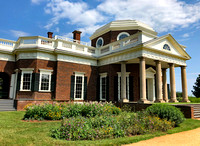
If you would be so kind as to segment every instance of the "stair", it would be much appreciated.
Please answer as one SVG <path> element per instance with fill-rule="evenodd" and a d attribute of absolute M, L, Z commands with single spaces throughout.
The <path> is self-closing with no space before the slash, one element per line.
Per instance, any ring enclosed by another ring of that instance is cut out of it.
<path fill-rule="evenodd" d="M 0 99 L 0 111 L 16 111 L 16 109 L 14 107 L 14 100 L 8 99 Z"/>
<path fill-rule="evenodd" d="M 194 104 L 196 105 L 192 105 L 192 106 L 194 110 L 193 109 L 194 113 L 194 118 L 200 118 L 200 104 Z"/>

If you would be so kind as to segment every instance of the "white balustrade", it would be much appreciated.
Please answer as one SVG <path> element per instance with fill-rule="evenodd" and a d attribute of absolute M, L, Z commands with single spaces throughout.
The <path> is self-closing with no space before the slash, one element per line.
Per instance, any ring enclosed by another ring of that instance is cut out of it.
<path fill-rule="evenodd" d="M 12 50 L 16 48 L 16 49 L 21 47 L 26 48 L 26 45 L 29 49 L 31 46 L 36 47 L 34 46 L 42 47 L 46 47 L 52 50 L 56 49 L 60 49 L 64 51 L 71 51 L 75 53 L 77 53 L 94 56 L 99 56 L 107 54 L 114 52 L 120 51 L 127 48 L 133 47 L 137 45 L 142 42 L 141 39 L 141 33 L 137 33 L 139 34 L 132 35 L 123 39 L 109 44 L 99 48 L 95 48 L 90 46 L 89 47 L 87 43 L 71 39 L 59 36 L 55 36 L 53 39 L 44 37 L 37 36 L 29 37 L 20 37 L 18 41 L 17 42 L 1 39 L 0 38 L 0 48 L 4 48 L 2 46 L 12 49 Z"/>

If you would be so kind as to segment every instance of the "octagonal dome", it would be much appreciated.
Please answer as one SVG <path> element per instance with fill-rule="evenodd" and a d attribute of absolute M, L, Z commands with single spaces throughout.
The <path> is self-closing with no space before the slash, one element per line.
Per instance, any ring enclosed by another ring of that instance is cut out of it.
<path fill-rule="evenodd" d="M 128 30 L 141 30 L 142 32 L 146 32 L 151 34 L 157 36 L 157 32 L 155 32 L 155 30 L 151 27 L 150 26 L 139 21 L 133 20 L 115 20 L 117 21 L 113 21 L 101 27 L 94 32 L 90 38 L 91 40 L 98 37 L 99 36 L 106 33 L 107 32 L 111 31 Z"/>

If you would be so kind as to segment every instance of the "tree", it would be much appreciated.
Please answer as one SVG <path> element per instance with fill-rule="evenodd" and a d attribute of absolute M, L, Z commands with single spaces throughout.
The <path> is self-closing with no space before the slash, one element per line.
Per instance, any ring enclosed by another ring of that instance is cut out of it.
<path fill-rule="evenodd" d="M 197 78 L 195 83 L 194 84 L 193 89 L 195 90 L 192 90 L 193 95 L 198 98 L 200 97 L 200 73 L 199 76 Z"/>

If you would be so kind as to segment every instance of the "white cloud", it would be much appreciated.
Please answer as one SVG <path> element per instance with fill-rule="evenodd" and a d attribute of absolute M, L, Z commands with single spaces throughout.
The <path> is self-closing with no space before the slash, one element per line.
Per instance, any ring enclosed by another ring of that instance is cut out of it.
<path fill-rule="evenodd" d="M 161 32 L 169 31 L 179 27 L 183 28 L 188 26 L 200 20 L 200 3 L 192 4 L 186 4 L 186 3 L 182 1 L 172 0 L 150 0 L 152 1 L 146 0 L 106 0 L 97 7 L 98 10 L 103 12 L 111 16 L 115 19 L 134 19 L 139 20 L 148 24 L 152 26 L 156 31 Z"/>
<path fill-rule="evenodd" d="M 67 22 L 67 24 L 75 25 L 83 31 L 83 34 L 89 34 L 93 33 L 95 29 L 96 29 L 100 26 L 113 20 L 119 20 L 130 19 L 139 20 L 151 26 L 158 32 L 163 32 L 172 31 L 175 29 L 181 29 L 192 25 L 197 28 L 194 24 L 200 22 L 200 1 L 193 4 L 189 4 L 183 1 L 177 0 L 116 0 L 110 0 L 100 1 L 96 8 L 91 8 L 89 3 L 82 1 L 75 2 L 67 0 L 49 0 L 44 10 L 46 14 L 52 15 L 51 19 L 45 27 L 46 29 L 50 29 L 53 26 L 59 24 L 60 20 L 63 20 Z M 184 35 L 187 37 L 187 34 Z"/>
<path fill-rule="evenodd" d="M 188 33 L 186 33 L 182 35 L 183 38 L 187 38 L 191 35 Z"/>
<path fill-rule="evenodd" d="M 32 0 L 30 1 L 34 4 L 40 4 L 42 2 L 47 1 L 49 0 Z"/>
<path fill-rule="evenodd" d="M 100 14 L 97 10 L 93 9 L 89 9 L 89 6 L 84 2 L 73 2 L 61 0 L 57 0 L 53 1 L 53 0 L 52 1 L 48 3 L 45 9 L 45 13 L 53 15 L 52 19 L 49 22 L 49 23 L 44 27 L 48 29 L 52 27 L 53 25 L 58 24 L 61 19 L 66 19 L 67 22 L 68 20 L 68 24 L 75 24 L 78 26 L 91 26 L 103 21 L 104 20 L 104 16 Z"/>
<path fill-rule="evenodd" d="M 17 30 L 10 30 L 10 33 L 15 37 L 29 36 L 30 34 L 29 33 Z"/>

